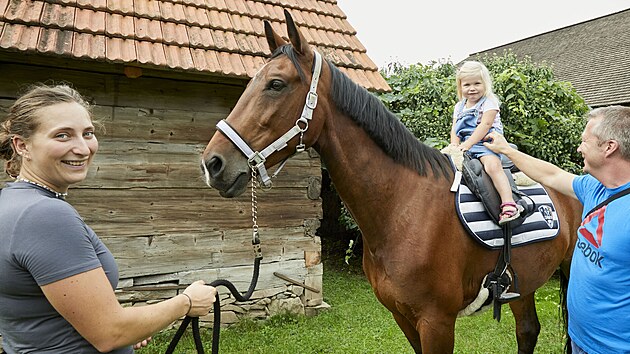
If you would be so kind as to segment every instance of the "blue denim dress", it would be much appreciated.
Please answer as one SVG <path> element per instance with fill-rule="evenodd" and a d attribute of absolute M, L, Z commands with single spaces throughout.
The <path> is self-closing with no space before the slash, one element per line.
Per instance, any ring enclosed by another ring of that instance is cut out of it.
<path fill-rule="evenodd" d="M 482 113 L 480 109 L 487 98 L 483 97 L 474 107 L 465 109 L 466 100 L 463 101 L 458 110 L 455 128 L 456 135 L 460 138 L 460 143 L 465 142 L 472 134 L 481 121 Z M 487 155 L 494 155 L 500 158 L 500 155 L 493 152 L 484 146 L 482 140 L 471 147 L 468 152 L 472 157 L 477 158 Z M 503 129 L 501 123 L 495 123 L 487 133 L 495 131 L 503 135 Z"/>

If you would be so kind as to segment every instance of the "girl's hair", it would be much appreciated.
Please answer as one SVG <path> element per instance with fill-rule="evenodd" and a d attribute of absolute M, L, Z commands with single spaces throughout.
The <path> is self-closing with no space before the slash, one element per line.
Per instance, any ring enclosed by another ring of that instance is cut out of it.
<path fill-rule="evenodd" d="M 598 142 L 602 143 L 609 140 L 615 140 L 619 143 L 621 157 L 630 162 L 630 107 L 616 106 L 609 106 L 595 109 L 590 112 L 587 116 L 587 120 L 596 119 L 601 117 L 600 121 L 592 127 L 591 133 L 598 138 Z"/>
<path fill-rule="evenodd" d="M 19 174 L 22 162 L 21 158 L 13 148 L 12 140 L 16 135 L 28 140 L 39 127 L 40 119 L 39 111 L 44 108 L 62 103 L 77 103 L 86 109 L 91 119 L 90 105 L 76 90 L 65 84 L 50 86 L 43 84 L 38 84 L 30 87 L 26 93 L 19 97 L 9 109 L 7 115 L 0 125 L 0 158 L 6 160 L 5 165 L 5 172 L 10 176 L 14 178 Z"/>
<path fill-rule="evenodd" d="M 479 62 L 475 61 L 465 61 L 462 65 L 458 70 L 456 76 L 457 96 L 460 101 L 463 97 L 461 86 L 461 82 L 464 78 L 475 77 L 479 77 L 484 86 L 485 90 L 484 96 L 491 98 L 499 102 L 498 98 L 496 96 L 493 91 L 492 79 L 488 70 L 485 65 Z"/>

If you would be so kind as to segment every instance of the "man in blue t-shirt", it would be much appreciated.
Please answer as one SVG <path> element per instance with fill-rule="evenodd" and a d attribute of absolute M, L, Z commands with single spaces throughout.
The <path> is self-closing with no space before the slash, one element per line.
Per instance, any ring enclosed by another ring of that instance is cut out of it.
<path fill-rule="evenodd" d="M 568 329 L 573 353 L 603 354 L 614 353 L 630 353 L 630 222 L 627 214 L 630 209 L 630 196 L 619 197 L 596 209 L 592 210 L 611 197 L 630 188 L 630 107 L 612 106 L 596 109 L 590 112 L 578 151 L 584 158 L 584 175 L 576 176 L 549 163 L 530 156 L 511 148 L 502 136 L 492 133 L 488 134 L 485 146 L 496 152 L 507 155 L 520 170 L 535 180 L 564 194 L 577 199 L 583 204 L 583 214 L 572 259 L 567 298 L 569 321 Z"/>

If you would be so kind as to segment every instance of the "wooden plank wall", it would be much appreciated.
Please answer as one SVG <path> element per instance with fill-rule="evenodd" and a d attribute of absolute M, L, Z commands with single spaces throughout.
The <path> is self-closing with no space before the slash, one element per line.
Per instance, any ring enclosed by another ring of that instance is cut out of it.
<path fill-rule="evenodd" d="M 38 82 L 69 82 L 94 103 L 94 116 L 106 129 L 98 134 L 100 147 L 86 181 L 70 190 L 68 200 L 112 251 L 120 268 L 120 289 L 132 286 L 164 286 L 188 284 L 198 279 L 208 282 L 220 278 L 231 280 L 239 289 L 246 290 L 251 278 L 253 255 L 251 243 L 251 208 L 249 191 L 239 198 L 224 199 L 203 183 L 199 166 L 200 154 L 214 132 L 215 123 L 228 115 L 244 88 L 243 81 L 216 83 L 181 78 L 163 78 L 156 75 L 130 79 L 119 73 L 94 72 L 85 68 L 71 69 L 56 66 L 53 58 L 48 65 L 3 61 L 0 57 L 0 106 L 9 107 L 21 87 Z M 262 318 L 284 309 L 305 313 L 322 305 L 321 279 L 323 270 L 320 260 L 321 244 L 315 233 L 321 217 L 319 191 L 321 184 L 320 161 L 314 152 L 308 152 L 293 158 L 274 182 L 274 189 L 258 192 L 258 219 L 263 255 L 259 285 L 250 302 L 238 305 L 223 287 L 219 289 L 222 295 L 222 319 L 227 325 L 244 316 Z M 178 290 L 132 291 L 118 290 L 119 300 L 126 305 L 138 305 L 174 296 Z M 272 272 L 279 272 L 320 290 L 314 293 L 274 276 Z M 212 321 L 212 313 L 205 320 Z"/>

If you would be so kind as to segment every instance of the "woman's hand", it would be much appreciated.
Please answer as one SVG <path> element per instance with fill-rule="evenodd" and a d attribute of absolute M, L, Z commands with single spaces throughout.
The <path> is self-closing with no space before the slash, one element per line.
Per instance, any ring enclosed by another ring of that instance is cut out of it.
<path fill-rule="evenodd" d="M 197 317 L 207 315 L 210 311 L 215 301 L 217 292 L 215 287 L 207 286 L 203 280 L 198 280 L 186 288 L 183 293 L 189 297 L 191 306 L 186 316 Z"/>

